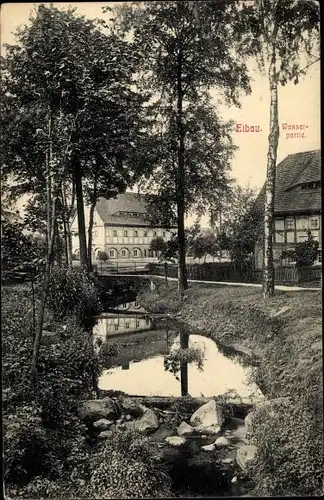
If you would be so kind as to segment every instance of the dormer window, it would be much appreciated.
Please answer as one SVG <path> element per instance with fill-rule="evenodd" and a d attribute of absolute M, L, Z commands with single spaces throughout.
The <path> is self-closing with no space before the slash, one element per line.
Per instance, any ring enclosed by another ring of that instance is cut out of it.
<path fill-rule="evenodd" d="M 314 181 L 316 182 L 312 182 L 301 184 L 301 189 L 304 190 L 309 190 L 316 189 L 321 187 L 321 181 Z"/>

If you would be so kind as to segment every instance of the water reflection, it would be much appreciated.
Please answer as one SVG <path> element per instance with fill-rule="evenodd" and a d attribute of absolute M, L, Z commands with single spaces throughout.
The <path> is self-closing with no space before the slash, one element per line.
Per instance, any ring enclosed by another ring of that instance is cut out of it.
<path fill-rule="evenodd" d="M 152 328 L 152 322 L 150 318 L 144 314 L 130 315 L 125 315 L 113 313 L 104 313 L 99 316 L 97 324 L 93 329 L 93 335 L 95 344 L 99 338 L 104 343 L 108 337 L 117 335 L 149 330 Z"/>
<path fill-rule="evenodd" d="M 198 397 L 203 396 L 207 397 L 222 394 L 230 390 L 234 390 L 243 397 L 261 394 L 256 386 L 248 384 L 249 370 L 244 368 L 237 362 L 224 356 L 218 349 L 216 345 L 211 339 L 196 335 L 189 335 L 189 348 L 201 348 L 205 354 L 202 371 L 194 364 L 187 363 L 188 392 L 191 396 Z M 127 370 L 123 370 L 121 366 L 115 367 L 105 370 L 99 380 L 99 388 L 119 390 L 134 395 L 165 396 L 181 396 L 181 384 L 171 372 L 164 370 L 164 355 L 149 357 L 135 363 L 131 361 Z M 179 334 L 173 342 L 172 349 L 180 345 L 180 337 Z"/>

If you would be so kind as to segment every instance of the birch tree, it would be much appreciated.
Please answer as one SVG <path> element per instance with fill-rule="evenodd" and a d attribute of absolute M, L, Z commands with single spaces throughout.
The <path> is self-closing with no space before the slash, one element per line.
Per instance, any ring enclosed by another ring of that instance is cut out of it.
<path fill-rule="evenodd" d="M 279 116 L 278 103 L 279 87 L 292 80 L 297 85 L 300 77 L 305 75 L 308 67 L 319 60 L 318 52 L 319 46 L 319 3 L 312 0 L 256 0 L 252 2 L 245 2 L 242 14 L 242 31 L 245 25 L 246 33 L 252 33 L 252 42 L 251 49 L 255 52 L 258 65 L 260 70 L 268 75 L 270 98 L 268 147 L 264 216 L 264 244 L 263 279 L 263 296 L 267 297 L 274 294 L 274 274 L 273 251 L 274 219 L 274 205 L 277 153 L 279 138 Z"/>

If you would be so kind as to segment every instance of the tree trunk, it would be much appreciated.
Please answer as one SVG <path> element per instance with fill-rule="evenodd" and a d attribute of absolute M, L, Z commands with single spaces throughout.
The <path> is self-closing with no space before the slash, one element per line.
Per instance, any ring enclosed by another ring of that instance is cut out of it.
<path fill-rule="evenodd" d="M 90 210 L 89 215 L 89 219 L 88 238 L 88 263 L 90 270 L 92 267 L 92 245 L 93 235 L 92 233 L 93 229 L 93 225 L 94 211 L 96 204 L 96 200 L 91 202 Z"/>
<path fill-rule="evenodd" d="M 188 394 L 188 363 L 187 361 L 183 363 L 181 363 L 180 371 L 181 391 L 181 396 L 187 396 Z M 180 332 L 180 345 L 181 349 L 188 349 L 189 341 L 189 337 L 188 333 Z"/>
<path fill-rule="evenodd" d="M 46 232 L 47 250 L 48 250 L 50 246 L 51 234 L 52 230 L 51 225 L 51 202 L 52 204 L 51 196 L 52 184 L 50 164 L 52 160 L 52 116 L 50 116 L 48 122 L 48 131 L 49 143 L 48 150 L 46 153 L 46 161 L 47 165 L 46 172 L 46 195 L 47 217 L 47 232 Z"/>
<path fill-rule="evenodd" d="M 82 178 L 81 167 L 79 158 L 74 158 L 73 163 L 73 170 L 75 187 L 77 206 L 78 228 L 79 241 L 80 251 L 80 265 L 83 270 L 87 271 L 89 270 L 88 263 L 87 255 L 86 234 L 85 223 L 84 206 L 83 197 L 82 182 Z"/>
<path fill-rule="evenodd" d="M 89 215 L 88 239 L 88 261 L 89 269 L 93 268 L 92 267 L 92 248 L 93 234 L 94 212 L 97 200 L 97 172 L 95 175 L 94 181 L 93 192 L 93 196 L 91 200 L 91 203 Z"/>
<path fill-rule="evenodd" d="M 183 118 L 183 101 L 182 78 L 182 54 L 180 50 L 178 61 L 177 88 L 177 127 L 179 144 L 178 142 L 178 163 L 176 189 L 177 189 L 177 219 L 178 241 L 178 250 L 179 254 L 178 259 L 178 288 L 181 294 L 188 288 L 185 250 L 186 246 L 185 241 L 185 229 L 184 225 L 185 213 L 185 148 L 184 141 Z"/>
<path fill-rule="evenodd" d="M 45 275 L 43 287 L 43 294 L 41 303 L 37 328 L 34 339 L 31 367 L 31 385 L 33 385 L 36 379 L 36 372 L 41 342 L 44 319 L 46 303 L 47 299 L 49 284 L 51 268 L 53 256 L 55 232 L 56 210 L 56 193 L 52 196 L 54 190 L 53 181 L 51 177 L 52 145 L 51 133 L 52 117 L 49 118 L 49 150 L 47 158 L 47 170 L 46 181 L 47 201 L 50 203 L 47 209 L 49 213 L 49 207 L 53 208 L 51 214 L 47 216 L 47 222 L 49 227 L 47 227 L 48 243 L 46 261 Z"/>
<path fill-rule="evenodd" d="M 274 207 L 275 185 L 277 151 L 279 135 L 278 110 L 278 87 L 276 77 L 276 60 L 275 43 L 273 43 L 272 54 L 269 69 L 270 99 L 270 131 L 268 139 L 267 172 L 265 194 L 264 219 L 264 241 L 263 264 L 263 296 L 268 297 L 274 295 L 274 274 L 273 251 L 274 221 Z"/>
<path fill-rule="evenodd" d="M 71 267 L 72 265 L 72 249 L 70 245 L 70 230 L 68 221 L 68 217 L 67 212 L 68 214 L 67 205 L 64 184 L 62 184 L 61 197 L 63 210 L 62 210 L 64 237 L 64 245 L 65 259 L 67 267 Z"/>

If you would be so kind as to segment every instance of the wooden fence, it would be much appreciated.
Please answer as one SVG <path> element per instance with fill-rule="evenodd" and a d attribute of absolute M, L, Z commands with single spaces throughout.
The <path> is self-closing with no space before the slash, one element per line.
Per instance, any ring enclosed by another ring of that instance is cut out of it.
<path fill-rule="evenodd" d="M 254 270 L 251 268 L 238 268 L 226 263 L 212 263 L 208 264 L 187 264 L 188 279 L 212 281 L 258 283 L 262 283 L 262 270 Z M 315 266 L 304 268 L 297 268 L 289 266 L 283 266 L 275 268 L 275 284 L 297 284 L 311 282 L 320 282 L 321 278 L 322 270 L 321 266 Z M 165 269 L 163 264 L 149 264 L 149 274 L 164 276 Z M 168 277 L 177 277 L 178 270 L 176 265 L 168 265 Z"/>

